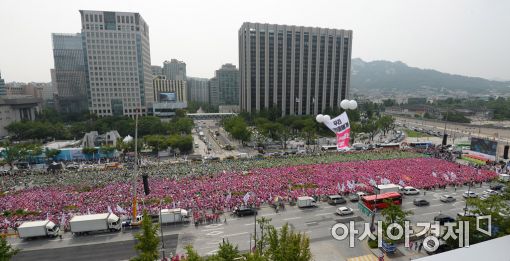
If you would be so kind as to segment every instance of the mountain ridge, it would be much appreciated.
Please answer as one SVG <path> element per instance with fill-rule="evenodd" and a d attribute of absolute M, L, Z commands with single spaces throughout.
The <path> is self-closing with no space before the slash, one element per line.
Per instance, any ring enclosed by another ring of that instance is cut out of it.
<path fill-rule="evenodd" d="M 439 91 L 443 94 L 449 94 L 453 93 L 478 96 L 477 95 L 491 94 L 495 95 L 510 94 L 510 81 L 498 81 L 490 80 L 479 77 L 466 76 L 455 74 L 444 73 L 433 69 L 423 69 L 409 66 L 403 62 L 399 61 L 393 62 L 381 60 L 366 62 L 359 58 L 355 58 L 351 60 L 351 87 L 355 93 L 362 93 L 368 91 L 376 91 L 385 92 L 392 91 L 397 92 L 412 93 L 418 90 L 422 90 Z"/>

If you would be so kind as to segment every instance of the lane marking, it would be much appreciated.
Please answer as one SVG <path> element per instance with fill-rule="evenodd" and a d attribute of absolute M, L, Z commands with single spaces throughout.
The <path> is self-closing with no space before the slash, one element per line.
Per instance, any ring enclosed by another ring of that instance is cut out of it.
<path fill-rule="evenodd" d="M 203 232 L 213 231 L 225 229 L 222 227 L 217 227 L 219 228 L 204 229 L 200 230 Z"/>
<path fill-rule="evenodd" d="M 206 235 L 211 236 L 216 236 L 224 233 L 224 231 L 215 230 L 217 231 L 212 231 L 206 234 Z"/>
<path fill-rule="evenodd" d="M 250 233 L 248 232 L 240 232 L 242 233 L 238 233 L 232 234 L 224 235 L 224 237 L 233 237 L 246 234 Z"/>
<path fill-rule="evenodd" d="M 252 223 L 243 224 L 246 226 L 251 226 L 255 224 L 254 222 Z"/>
<path fill-rule="evenodd" d="M 319 214 L 314 215 L 316 216 L 321 216 L 333 214 L 334 213 L 321 213 Z"/>
<path fill-rule="evenodd" d="M 292 217 L 290 218 L 282 219 L 286 221 L 289 220 L 293 220 L 303 218 L 301 217 Z"/>

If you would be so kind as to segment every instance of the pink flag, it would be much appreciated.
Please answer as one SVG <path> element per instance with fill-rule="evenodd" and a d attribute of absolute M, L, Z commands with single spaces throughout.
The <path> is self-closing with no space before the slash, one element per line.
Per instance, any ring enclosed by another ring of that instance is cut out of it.
<path fill-rule="evenodd" d="M 343 149 L 347 147 L 349 147 L 350 137 L 350 128 L 348 128 L 344 130 L 344 131 L 336 133 L 337 141 L 337 148 L 339 149 Z"/>

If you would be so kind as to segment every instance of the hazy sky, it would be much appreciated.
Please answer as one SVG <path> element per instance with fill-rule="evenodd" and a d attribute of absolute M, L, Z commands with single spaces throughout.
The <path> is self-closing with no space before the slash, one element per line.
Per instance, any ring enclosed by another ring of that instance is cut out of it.
<path fill-rule="evenodd" d="M 400 60 L 411 66 L 434 69 L 444 72 L 495 79 L 510 79 L 510 0 L 419 0 L 364 1 L 360 0 L 347 1 L 299 0 L 286 1 L 278 0 L 226 1 L 164 0 L 160 1 L 142 0 L 89 0 L 85 1 L 71 0 L 60 1 L 44 0 L 0 0 L 0 69 L 6 81 L 50 81 L 50 70 L 53 66 L 51 32 L 72 33 L 81 31 L 79 9 L 139 12 L 150 26 L 151 59 L 153 65 L 161 65 L 164 60 L 176 58 L 186 62 L 188 76 L 212 77 L 215 70 L 225 63 L 238 64 L 238 30 L 244 21 L 350 29 L 354 31 L 353 56 L 366 60 Z"/>

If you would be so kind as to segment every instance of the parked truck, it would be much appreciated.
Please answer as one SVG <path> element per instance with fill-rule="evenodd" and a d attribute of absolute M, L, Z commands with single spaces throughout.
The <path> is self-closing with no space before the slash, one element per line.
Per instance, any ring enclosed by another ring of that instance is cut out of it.
<path fill-rule="evenodd" d="M 41 220 L 39 221 L 31 221 L 23 222 L 18 228 L 18 234 L 21 239 L 25 239 L 37 237 L 57 237 L 60 230 L 56 224 L 49 220 Z"/>
<path fill-rule="evenodd" d="M 162 209 L 160 213 L 160 215 L 161 223 L 165 224 L 170 223 L 177 223 L 190 221 L 189 220 L 188 212 L 185 210 L 180 208 L 176 208 L 174 209 Z"/>
<path fill-rule="evenodd" d="M 395 192 L 400 193 L 403 188 L 402 187 L 402 186 L 394 184 L 386 184 L 384 185 L 377 185 L 377 187 L 374 192 L 377 194 L 382 194 L 390 192 Z"/>
<path fill-rule="evenodd" d="M 119 217 L 112 213 L 102 213 L 100 214 L 92 214 L 86 215 L 74 216 L 70 221 L 71 232 L 77 234 L 81 234 L 90 232 L 103 231 L 119 231 L 121 228 L 121 222 Z"/>
<path fill-rule="evenodd" d="M 300 196 L 302 197 L 298 197 L 297 201 L 297 205 L 299 208 L 312 207 L 316 206 L 316 202 L 314 198 L 307 196 Z"/>

